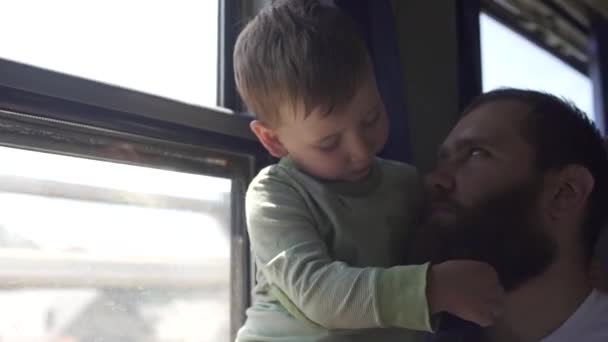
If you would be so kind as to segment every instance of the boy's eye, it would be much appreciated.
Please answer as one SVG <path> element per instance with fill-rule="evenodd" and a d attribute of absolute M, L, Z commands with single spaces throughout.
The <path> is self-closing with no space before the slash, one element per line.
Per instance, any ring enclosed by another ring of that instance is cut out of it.
<path fill-rule="evenodd" d="M 318 149 L 326 152 L 331 151 L 337 148 L 339 144 L 339 140 L 337 139 L 336 139 L 331 140 L 331 141 L 321 145 L 317 146 Z"/>

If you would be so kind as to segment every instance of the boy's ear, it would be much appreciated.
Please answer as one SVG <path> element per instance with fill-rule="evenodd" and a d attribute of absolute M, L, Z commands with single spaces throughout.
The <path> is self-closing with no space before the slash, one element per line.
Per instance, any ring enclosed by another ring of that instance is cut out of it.
<path fill-rule="evenodd" d="M 288 153 L 284 146 L 280 141 L 275 131 L 268 127 L 258 120 L 255 120 L 250 123 L 250 127 L 252 131 L 257 137 L 262 144 L 273 157 L 280 158 L 285 157 Z"/>

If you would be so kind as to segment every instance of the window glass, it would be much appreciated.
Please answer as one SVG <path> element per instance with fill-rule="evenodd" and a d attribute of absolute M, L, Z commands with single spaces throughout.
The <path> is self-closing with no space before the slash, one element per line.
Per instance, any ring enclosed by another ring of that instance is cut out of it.
<path fill-rule="evenodd" d="M 583 74 L 564 62 L 486 14 L 481 14 L 480 22 L 483 82 L 483 90 L 487 91 L 504 86 L 540 90 L 564 97 L 573 102 L 591 118 L 594 119 L 592 82 L 588 76 Z"/>
<path fill-rule="evenodd" d="M 216 106 L 218 50 L 218 0 L 178 0 L 174 1 L 112 0 L 55 0 L 51 1 L 29 0 L 0 1 L 1 18 L 0 31 L 4 32 L 0 49 L 0 58 L 11 60 L 106 83 L 165 97 L 192 104 L 210 106 Z"/>
<path fill-rule="evenodd" d="M 0 205 L 3 209 L 0 223 L 0 341 L 65 341 L 74 342 L 97 341 L 229 341 L 230 299 L 230 203 L 231 181 L 227 179 L 9 148 L 0 146 L 0 160 L 4 161 L 0 173 Z"/>

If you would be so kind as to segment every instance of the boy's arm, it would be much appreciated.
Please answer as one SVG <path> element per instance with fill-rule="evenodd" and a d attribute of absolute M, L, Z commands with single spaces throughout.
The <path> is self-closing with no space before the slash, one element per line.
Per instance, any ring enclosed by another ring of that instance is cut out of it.
<path fill-rule="evenodd" d="M 304 200 L 295 189 L 284 181 L 270 175 L 256 180 L 248 192 L 246 204 L 248 227 L 253 249 L 262 271 L 281 303 L 292 311 L 296 309 L 309 320 L 328 329 L 350 329 L 392 326 L 427 331 L 431 329 L 426 295 L 427 265 L 400 266 L 387 269 L 375 268 L 356 268 L 332 259 L 328 253 L 326 244 L 320 237 Z"/>

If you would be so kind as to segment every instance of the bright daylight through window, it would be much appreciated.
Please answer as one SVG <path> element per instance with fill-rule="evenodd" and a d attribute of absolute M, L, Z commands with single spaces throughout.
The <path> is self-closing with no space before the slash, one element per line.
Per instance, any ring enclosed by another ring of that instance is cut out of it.
<path fill-rule="evenodd" d="M 573 102 L 593 119 L 594 117 L 592 83 L 588 76 L 582 74 L 564 62 L 507 27 L 486 14 L 481 14 L 480 20 L 483 84 L 483 90 L 487 91 L 504 86 L 540 90 L 567 98 Z"/>
<path fill-rule="evenodd" d="M 230 180 L 199 175 L 0 147 L 0 159 L 4 161 L 0 173 L 0 205 L 3 209 L 0 225 L 0 342 L 28 341 L 37 342 L 60 341 L 67 342 L 102 341 L 163 342 L 184 341 L 229 341 L 230 335 Z"/>
<path fill-rule="evenodd" d="M 218 0 L 178 0 L 174 1 L 112 0 L 52 0 L 14 0 L 0 2 L 0 31 L 4 32 L 0 49 L 0 58 L 6 59 L 168 98 L 191 104 L 209 106 L 216 106 L 218 42 Z"/>

